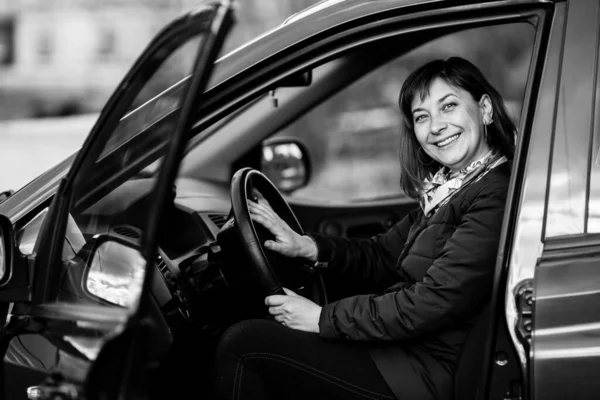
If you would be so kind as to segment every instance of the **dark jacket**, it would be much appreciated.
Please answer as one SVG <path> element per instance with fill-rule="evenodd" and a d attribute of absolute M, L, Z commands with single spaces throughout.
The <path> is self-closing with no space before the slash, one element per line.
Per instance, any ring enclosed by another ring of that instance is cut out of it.
<path fill-rule="evenodd" d="M 385 233 L 368 239 L 349 239 L 313 234 L 319 250 L 319 261 L 329 261 L 329 267 L 382 284 L 393 284 L 378 294 L 354 296 L 324 305 L 319 323 L 321 337 L 330 340 L 336 339 L 371 342 L 371 353 L 385 380 L 399 399 L 452 398 L 454 373 L 461 347 L 471 327 L 490 297 L 510 174 L 509 163 L 503 163 L 479 180 L 463 187 L 452 199 L 428 219 L 424 218 L 421 209 L 416 209 Z"/>

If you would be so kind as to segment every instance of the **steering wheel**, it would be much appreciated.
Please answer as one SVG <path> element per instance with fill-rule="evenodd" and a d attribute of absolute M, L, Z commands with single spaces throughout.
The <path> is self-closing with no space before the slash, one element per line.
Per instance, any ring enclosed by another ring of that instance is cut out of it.
<path fill-rule="evenodd" d="M 318 269 L 307 267 L 307 262 L 303 259 L 286 257 L 275 252 L 264 248 L 263 243 L 268 239 L 274 239 L 273 235 L 265 228 L 251 220 L 248 208 L 248 201 L 252 201 L 254 189 L 258 190 L 265 198 L 277 214 L 296 232 L 302 235 L 304 231 L 287 202 L 272 182 L 262 173 L 251 168 L 243 168 L 236 172 L 232 179 L 231 186 L 231 197 L 234 220 L 234 229 L 239 237 L 244 251 L 250 262 L 251 273 L 255 278 L 261 295 L 285 294 L 282 284 L 293 290 L 302 289 L 300 294 L 320 305 L 326 304 L 326 295 L 323 280 Z"/>

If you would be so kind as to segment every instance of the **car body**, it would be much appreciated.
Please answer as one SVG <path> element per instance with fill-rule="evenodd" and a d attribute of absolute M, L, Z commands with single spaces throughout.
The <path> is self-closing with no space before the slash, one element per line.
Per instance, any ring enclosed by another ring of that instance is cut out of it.
<path fill-rule="evenodd" d="M 407 71 L 427 59 L 457 54 L 472 57 L 505 97 L 518 125 L 517 144 L 489 314 L 476 341 L 470 338 L 457 372 L 457 398 L 516 399 L 595 398 L 599 392 L 600 342 L 600 243 L 599 80 L 600 3 L 582 0 L 548 1 L 516 0 L 496 1 L 326 0 L 294 16 L 275 29 L 217 60 L 233 14 L 230 3 L 205 5 L 173 22 L 151 43 L 108 102 L 81 150 L 0 203 L 4 272 L 0 285 L 0 304 L 3 310 L 4 390 L 8 398 L 153 397 L 179 388 L 188 395 L 209 393 L 210 353 L 224 327 L 243 316 L 227 298 L 238 291 L 251 297 L 255 289 L 251 276 L 232 284 L 245 255 L 227 251 L 218 236 L 232 224 L 230 182 L 236 171 L 248 167 L 265 172 L 277 184 L 304 229 L 352 237 L 367 237 L 384 231 L 417 205 L 397 188 L 395 97 Z M 190 356 L 198 369 L 182 370 L 174 367 Z M 125 277 L 108 270 L 127 266 Z M 350 280 L 338 286 L 349 288 L 358 283 Z"/>

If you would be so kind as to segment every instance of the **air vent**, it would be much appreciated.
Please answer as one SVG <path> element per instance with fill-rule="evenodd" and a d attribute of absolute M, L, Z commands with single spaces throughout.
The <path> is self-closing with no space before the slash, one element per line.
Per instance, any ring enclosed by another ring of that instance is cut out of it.
<path fill-rule="evenodd" d="M 170 271 L 169 270 L 164 260 L 159 256 L 158 258 L 157 256 L 157 262 L 156 266 L 163 276 L 166 276 L 166 273 Z"/>
<path fill-rule="evenodd" d="M 224 225 L 227 220 L 227 215 L 223 214 L 209 214 L 208 216 L 213 223 L 219 228 L 220 228 Z"/>
<path fill-rule="evenodd" d="M 119 235 L 135 239 L 140 239 L 141 235 L 139 231 L 132 227 L 127 225 L 120 225 L 112 228 L 113 232 Z"/>

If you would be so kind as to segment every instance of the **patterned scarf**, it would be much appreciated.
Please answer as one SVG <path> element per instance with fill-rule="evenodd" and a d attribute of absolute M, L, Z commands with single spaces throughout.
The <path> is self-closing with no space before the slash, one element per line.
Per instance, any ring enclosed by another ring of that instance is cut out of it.
<path fill-rule="evenodd" d="M 448 168 L 444 166 L 441 168 L 436 173 L 425 180 L 424 188 L 421 193 L 419 203 L 427 219 L 436 212 L 442 205 L 446 204 L 459 189 L 468 183 L 476 182 L 489 172 L 490 170 L 507 161 L 507 158 L 496 153 L 491 150 L 482 157 L 456 172 L 450 172 Z"/>

